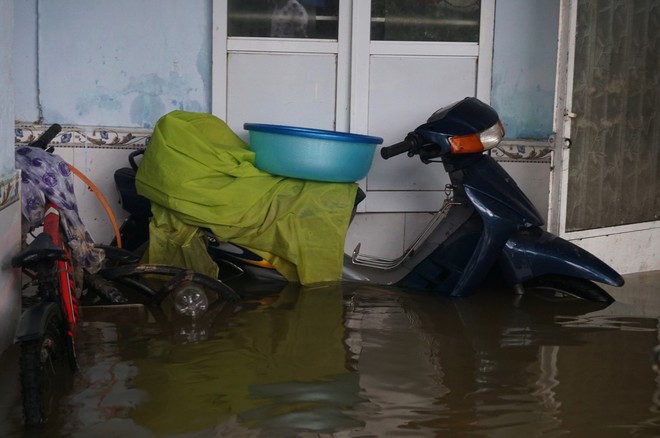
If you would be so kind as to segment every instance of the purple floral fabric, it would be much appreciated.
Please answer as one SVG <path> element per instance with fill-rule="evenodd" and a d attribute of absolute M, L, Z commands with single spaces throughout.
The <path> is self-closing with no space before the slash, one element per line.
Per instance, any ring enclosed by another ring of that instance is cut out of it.
<path fill-rule="evenodd" d="M 86 229 L 79 215 L 75 197 L 72 173 L 67 164 L 62 158 L 35 147 L 23 147 L 17 149 L 15 156 L 17 168 L 21 170 L 21 190 L 24 230 L 31 230 L 41 225 L 44 217 L 45 196 L 60 207 L 63 227 L 68 239 L 68 243 L 74 259 L 91 273 L 95 273 L 100 269 L 104 254 L 103 250 L 94 247 L 94 241 Z"/>

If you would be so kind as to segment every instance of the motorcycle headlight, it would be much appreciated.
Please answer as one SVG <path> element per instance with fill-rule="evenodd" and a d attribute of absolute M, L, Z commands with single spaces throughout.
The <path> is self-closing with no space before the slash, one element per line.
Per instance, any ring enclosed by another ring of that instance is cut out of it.
<path fill-rule="evenodd" d="M 504 136 L 504 128 L 499 120 L 494 125 L 481 132 L 467 135 L 450 137 L 449 142 L 451 146 L 451 152 L 456 154 L 478 153 L 492 148 L 498 145 Z"/>
<path fill-rule="evenodd" d="M 205 290 L 201 287 L 192 283 L 188 283 L 179 287 L 175 290 L 173 295 L 174 301 L 174 307 L 177 313 L 194 318 L 199 316 L 205 312 L 208 308 L 209 302 Z"/>

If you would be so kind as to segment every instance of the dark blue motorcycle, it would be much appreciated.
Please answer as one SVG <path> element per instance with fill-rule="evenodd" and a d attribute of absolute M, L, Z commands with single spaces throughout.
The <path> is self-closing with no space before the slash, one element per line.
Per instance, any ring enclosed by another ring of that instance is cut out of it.
<path fill-rule="evenodd" d="M 395 286 L 411 290 L 419 290 L 459 297 L 469 295 L 483 285 L 504 285 L 522 294 L 533 289 L 548 296 L 575 297 L 605 303 L 615 300 L 596 283 L 622 287 L 624 281 L 620 274 L 588 252 L 542 229 L 543 220 L 535 207 L 501 166 L 485 152 L 498 145 L 505 133 L 498 115 L 494 109 L 475 98 L 469 97 L 435 112 L 426 122 L 408 134 L 402 142 L 381 149 L 381 155 L 385 160 L 397 155 L 418 156 L 424 164 L 441 161 L 452 182 L 446 188 L 447 200 L 415 242 L 402 256 L 396 259 L 386 259 L 360 254 L 360 245 L 344 260 L 343 280 Z M 229 242 L 222 242 L 208 234 L 208 252 L 217 263 L 230 266 L 239 273 L 258 280 L 285 280 L 270 264 L 254 253 Z M 134 171 L 137 167 L 132 156 L 133 169 L 121 169 L 117 180 L 124 206 L 133 215 L 127 224 L 140 231 L 135 247 L 148 236 L 147 230 L 149 209 L 148 202 L 135 208 Z"/>

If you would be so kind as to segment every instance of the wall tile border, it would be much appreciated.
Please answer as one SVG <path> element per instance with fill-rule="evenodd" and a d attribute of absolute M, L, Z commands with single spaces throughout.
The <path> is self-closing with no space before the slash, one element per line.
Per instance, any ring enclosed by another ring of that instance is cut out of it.
<path fill-rule="evenodd" d="M 19 200 L 20 176 L 20 171 L 14 171 L 13 173 L 0 179 L 0 211 L 4 210 L 8 206 Z"/>
<path fill-rule="evenodd" d="M 492 149 L 492 155 L 497 161 L 510 162 L 550 162 L 552 153 L 554 149 L 552 141 L 547 140 L 520 140 L 515 139 L 502 141 L 496 148 Z"/>
<path fill-rule="evenodd" d="M 55 138 L 52 143 L 55 147 L 76 147 L 112 149 L 134 149 L 147 146 L 153 130 L 138 128 L 114 128 L 96 127 L 66 126 L 62 125 L 62 130 Z M 18 123 L 15 126 L 15 143 L 20 146 L 28 144 L 40 136 L 50 125 L 45 125 Z"/>
<path fill-rule="evenodd" d="M 72 147 L 124 149 L 135 149 L 147 146 L 152 134 L 152 130 L 141 128 L 124 128 L 63 126 L 62 132 L 54 139 L 53 144 L 58 147 Z M 490 152 L 497 161 L 510 162 L 550 162 L 553 146 L 552 141 L 536 140 L 515 139 L 504 141 Z M 48 125 L 17 123 L 15 127 L 15 141 L 17 145 L 25 145 L 34 140 L 47 129 Z"/>

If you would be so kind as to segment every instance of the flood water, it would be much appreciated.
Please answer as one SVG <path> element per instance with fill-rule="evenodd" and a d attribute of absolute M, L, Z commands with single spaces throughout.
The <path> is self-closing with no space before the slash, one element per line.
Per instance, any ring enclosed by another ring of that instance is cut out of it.
<path fill-rule="evenodd" d="M 544 437 L 574 436 L 581 437 L 660 436 L 660 379 L 652 367 L 652 353 L 659 341 L 660 298 L 656 287 L 660 272 L 627 276 L 628 285 L 612 292 L 617 302 L 605 308 L 588 302 L 553 302 L 488 290 L 463 300 L 410 294 L 400 290 L 361 285 L 328 285 L 315 288 L 292 285 L 273 287 L 253 284 L 241 303 L 215 307 L 200 321 L 172 321 L 167 310 L 158 319 L 138 307 L 107 312 L 86 308 L 79 350 L 80 370 L 59 400 L 59 406 L 45 428 L 26 431 L 21 424 L 16 348 L 1 356 L 0 436 L 145 437 L 422 437 L 445 436 Z"/>

